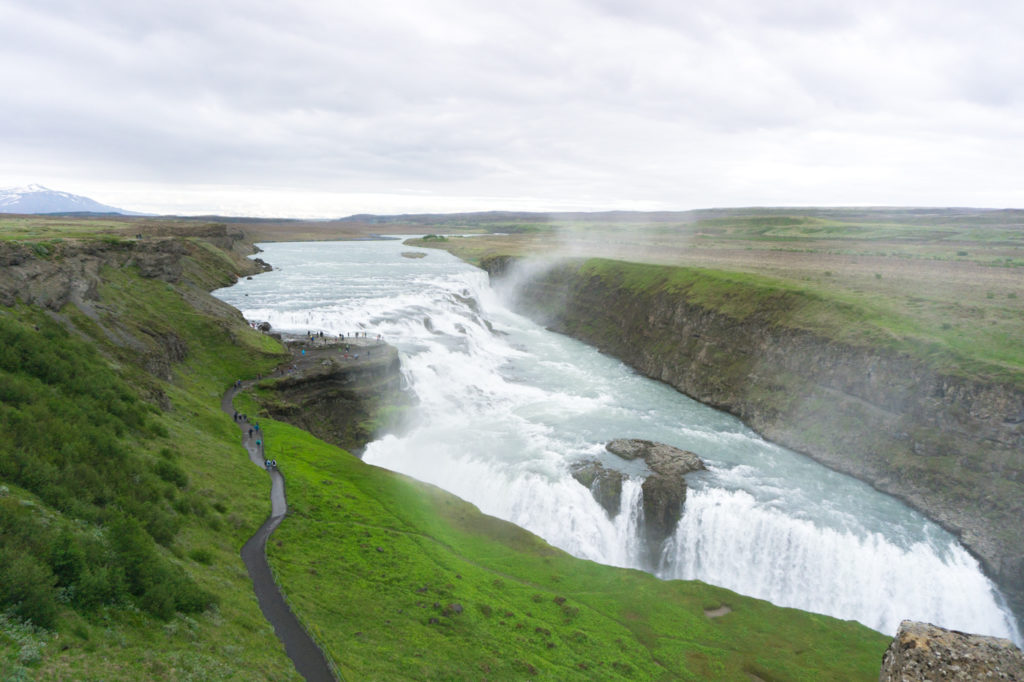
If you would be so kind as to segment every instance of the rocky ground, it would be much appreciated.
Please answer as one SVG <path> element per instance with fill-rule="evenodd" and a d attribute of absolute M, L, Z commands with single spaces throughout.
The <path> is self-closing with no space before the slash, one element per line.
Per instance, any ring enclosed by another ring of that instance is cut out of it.
<path fill-rule="evenodd" d="M 1024 653 L 1007 639 L 972 635 L 945 629 L 926 623 L 903 621 L 896 636 L 884 655 L 879 678 L 879 682 L 898 682 L 924 680 L 934 681 L 1024 680 Z"/>

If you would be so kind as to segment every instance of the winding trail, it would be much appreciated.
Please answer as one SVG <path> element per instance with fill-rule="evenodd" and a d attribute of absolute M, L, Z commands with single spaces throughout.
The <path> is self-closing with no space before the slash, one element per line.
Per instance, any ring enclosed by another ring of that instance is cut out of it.
<path fill-rule="evenodd" d="M 262 612 L 284 645 L 287 654 L 293 662 L 297 671 L 309 682 L 335 682 L 336 678 L 320 648 L 302 626 L 287 604 L 274 579 L 267 561 L 265 549 L 267 540 L 283 519 L 287 511 L 284 478 L 278 470 L 269 470 L 271 481 L 271 515 L 241 549 L 241 556 L 250 576 Z M 251 424 L 247 421 L 238 421 L 243 443 L 252 462 L 264 469 L 264 459 L 261 445 L 257 446 L 257 434 L 249 435 Z M 231 400 L 241 388 L 231 387 L 222 398 L 222 410 L 232 417 L 235 413 Z M 242 388 L 254 382 L 244 382 Z"/>

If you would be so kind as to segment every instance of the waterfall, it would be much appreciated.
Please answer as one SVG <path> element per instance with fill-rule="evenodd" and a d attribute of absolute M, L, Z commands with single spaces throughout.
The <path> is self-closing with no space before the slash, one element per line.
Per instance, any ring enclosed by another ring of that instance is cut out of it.
<path fill-rule="evenodd" d="M 894 633 L 901 619 L 911 618 L 957 629 L 1020 639 L 991 582 L 952 536 L 895 500 L 794 453 L 764 441 L 732 417 L 703 406 L 576 341 L 545 330 L 508 309 L 488 286 L 486 274 L 438 251 L 418 260 L 401 258 L 402 245 L 396 242 L 268 244 L 262 257 L 280 268 L 216 293 L 251 319 L 269 321 L 275 329 L 296 332 L 319 329 L 329 334 L 365 330 L 399 347 L 406 382 L 420 400 L 406 428 L 366 445 L 364 460 L 442 487 L 492 515 L 511 521 L 575 556 L 617 566 L 641 568 L 649 554 L 638 534 L 642 515 L 641 482 L 649 472 L 642 461 L 626 462 L 605 451 L 604 444 L 617 437 L 646 438 L 694 451 L 704 458 L 710 470 L 689 476 L 690 490 L 677 530 L 660 549 L 659 578 L 697 579 L 779 604 L 859 621 L 882 632 Z M 582 460 L 594 461 L 625 474 L 618 513 L 612 517 L 572 475 L 571 466 Z"/>
<path fill-rule="evenodd" d="M 753 496 L 744 491 L 709 488 L 691 493 L 674 536 L 665 544 L 658 573 L 659 577 L 703 580 L 782 605 L 858 621 L 884 633 L 894 633 L 903 619 L 956 623 L 959 630 L 1007 637 L 1013 633 L 1012 622 L 999 607 L 991 584 L 979 570 L 976 560 L 951 539 L 940 543 L 916 542 L 905 548 L 873 531 L 861 534 L 821 526 L 758 505 Z"/>

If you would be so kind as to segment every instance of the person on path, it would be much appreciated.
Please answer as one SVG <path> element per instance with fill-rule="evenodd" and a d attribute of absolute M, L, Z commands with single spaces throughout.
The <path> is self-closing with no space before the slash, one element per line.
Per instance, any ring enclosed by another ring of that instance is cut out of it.
<path fill-rule="evenodd" d="M 253 433 L 253 429 L 251 428 L 249 428 L 248 432 L 248 436 L 251 440 Z"/>

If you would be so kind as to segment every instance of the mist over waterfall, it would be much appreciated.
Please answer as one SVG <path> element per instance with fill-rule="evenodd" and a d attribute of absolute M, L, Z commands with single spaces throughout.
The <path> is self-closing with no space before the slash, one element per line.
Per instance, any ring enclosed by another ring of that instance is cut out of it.
<path fill-rule="evenodd" d="M 613 565 L 651 570 L 664 579 L 698 579 L 779 604 L 858 621 L 883 632 L 894 633 L 901 619 L 913 618 L 960 630 L 1020 639 L 998 593 L 975 561 L 951 535 L 892 498 L 763 439 L 734 418 L 701 405 L 574 340 L 550 332 L 509 310 L 488 284 L 486 274 L 440 251 L 419 259 L 403 258 L 400 241 L 267 244 L 262 255 L 276 270 L 215 293 L 253 320 L 269 321 L 276 330 L 335 334 L 359 331 L 380 334 L 400 351 L 405 380 L 419 401 L 403 432 L 386 435 L 366 446 L 364 460 L 445 488 L 488 513 L 520 525 L 575 556 Z M 676 530 L 654 553 L 658 565 L 648 565 L 651 553 L 642 540 L 642 481 L 650 472 L 642 460 L 626 461 L 604 450 L 606 442 L 619 438 L 645 438 L 693 451 L 703 459 L 709 470 L 688 475 L 689 494 Z M 591 460 L 625 475 L 617 514 L 610 514 L 571 473 L 572 464 Z"/>

